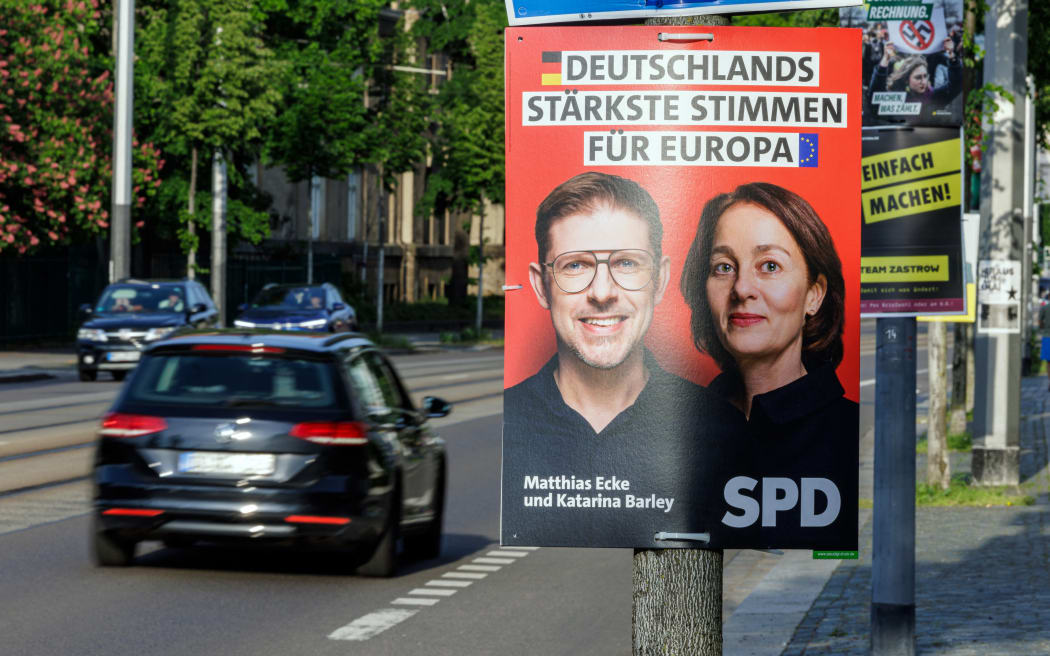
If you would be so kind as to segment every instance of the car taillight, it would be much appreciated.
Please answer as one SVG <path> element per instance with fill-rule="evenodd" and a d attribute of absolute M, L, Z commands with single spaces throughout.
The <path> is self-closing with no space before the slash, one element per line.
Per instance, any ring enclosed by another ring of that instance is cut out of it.
<path fill-rule="evenodd" d="M 293 437 L 304 439 L 313 443 L 329 445 L 363 445 L 368 443 L 366 425 L 360 422 L 332 422 L 318 421 L 316 422 L 304 422 L 294 425 L 289 433 Z"/>
<path fill-rule="evenodd" d="M 167 422 L 161 417 L 110 412 L 104 415 L 99 433 L 106 436 L 129 438 L 142 436 L 163 431 L 168 427 Z"/>

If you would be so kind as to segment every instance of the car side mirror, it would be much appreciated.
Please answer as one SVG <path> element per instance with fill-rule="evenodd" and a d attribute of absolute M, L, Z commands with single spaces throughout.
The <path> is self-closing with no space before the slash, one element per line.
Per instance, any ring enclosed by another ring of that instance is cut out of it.
<path fill-rule="evenodd" d="M 189 314 L 195 314 L 205 312 L 207 308 L 206 304 L 202 303 L 198 303 L 189 308 Z"/>
<path fill-rule="evenodd" d="M 429 418 L 436 418 L 448 416 L 452 409 L 452 405 L 448 402 L 438 397 L 430 396 L 425 396 L 422 401 L 422 408 L 425 415 Z"/>
<path fill-rule="evenodd" d="M 91 305 L 86 303 L 80 305 L 78 309 L 80 314 L 83 316 L 88 316 L 94 313 Z"/>
<path fill-rule="evenodd" d="M 332 311 L 340 311 L 346 308 L 346 306 L 344 303 L 336 302 L 331 307 Z"/>
<path fill-rule="evenodd" d="M 239 305 L 238 306 L 238 310 L 239 312 L 243 312 L 247 310 L 248 309 L 248 305 L 247 303 L 243 303 Z"/>

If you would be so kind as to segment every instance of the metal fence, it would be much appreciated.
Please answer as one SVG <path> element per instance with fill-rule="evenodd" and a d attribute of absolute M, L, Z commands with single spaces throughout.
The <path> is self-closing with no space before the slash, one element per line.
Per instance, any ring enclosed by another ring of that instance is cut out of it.
<path fill-rule="evenodd" d="M 78 308 L 81 304 L 94 302 L 108 282 L 105 265 L 95 248 L 86 246 L 50 249 L 46 254 L 28 257 L 0 257 L 0 346 L 45 341 L 72 341 L 78 322 Z M 277 262 L 255 259 L 248 260 L 232 258 L 227 267 L 225 322 L 229 325 L 237 313 L 237 306 L 247 302 L 267 283 L 304 282 L 307 278 L 306 257 Z M 314 282 L 331 282 L 339 287 L 341 280 L 341 266 L 339 257 L 321 255 L 314 258 Z M 158 275 L 145 277 L 181 277 L 185 270 L 182 256 L 171 256 L 171 266 L 150 266 L 158 271 Z M 197 277 L 207 288 L 210 282 L 208 274 Z"/>

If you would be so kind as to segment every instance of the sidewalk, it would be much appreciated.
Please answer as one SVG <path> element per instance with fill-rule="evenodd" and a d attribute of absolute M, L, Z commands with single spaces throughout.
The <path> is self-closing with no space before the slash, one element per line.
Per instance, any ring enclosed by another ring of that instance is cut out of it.
<path fill-rule="evenodd" d="M 1050 477 L 1048 443 L 1050 428 L 1050 397 L 1044 376 L 1022 379 L 1021 420 L 1021 475 L 1023 491 L 1037 499 L 1036 505 L 988 508 L 918 508 L 916 516 L 916 630 L 918 654 L 943 656 L 1050 655 Z M 736 623 L 736 612 L 726 625 L 726 656 L 750 654 L 861 656 L 869 654 L 870 626 L 872 525 L 869 512 L 861 511 L 860 560 L 839 562 L 818 594 L 812 598 L 814 563 L 790 551 L 737 610 L 738 614 L 774 591 L 765 615 L 744 612 Z M 745 621 L 769 622 L 789 612 L 800 597 L 813 599 L 788 640 L 773 630 L 761 647 L 740 630 Z M 961 472 L 969 468 L 968 457 L 951 463 Z"/>

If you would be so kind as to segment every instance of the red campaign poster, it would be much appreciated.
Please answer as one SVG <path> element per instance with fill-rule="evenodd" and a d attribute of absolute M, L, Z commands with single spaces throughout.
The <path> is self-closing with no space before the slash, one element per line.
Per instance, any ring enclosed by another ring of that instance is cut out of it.
<path fill-rule="evenodd" d="M 856 548 L 859 371 L 860 133 L 859 29 L 627 26 L 510 28 L 506 31 L 507 285 L 522 288 L 506 292 L 504 438 L 501 538 L 505 544 L 626 547 Z"/>

